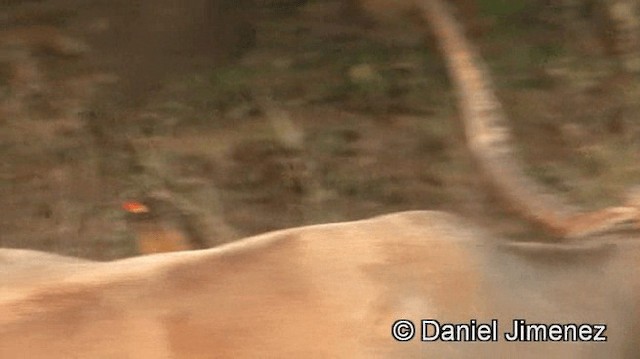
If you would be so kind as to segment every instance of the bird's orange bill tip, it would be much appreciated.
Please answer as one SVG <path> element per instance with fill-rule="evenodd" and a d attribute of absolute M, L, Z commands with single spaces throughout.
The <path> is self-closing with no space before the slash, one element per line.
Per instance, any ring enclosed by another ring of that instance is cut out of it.
<path fill-rule="evenodd" d="M 129 201 L 124 203 L 123 202 L 122 208 L 126 211 L 132 213 L 148 213 L 149 211 L 148 207 L 143 204 L 139 202 L 133 201 Z"/>

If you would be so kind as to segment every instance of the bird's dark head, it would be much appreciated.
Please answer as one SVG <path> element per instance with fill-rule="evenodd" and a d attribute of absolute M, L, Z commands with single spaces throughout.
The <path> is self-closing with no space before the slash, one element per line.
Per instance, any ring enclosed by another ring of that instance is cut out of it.
<path fill-rule="evenodd" d="M 146 205 L 141 202 L 135 201 L 127 201 L 122 204 L 122 207 L 126 212 L 134 214 L 140 214 L 149 213 L 149 209 L 147 205 Z"/>
<path fill-rule="evenodd" d="M 141 199 L 128 200 L 122 203 L 121 207 L 126 213 L 127 220 L 134 222 L 142 222 L 152 220 L 178 218 L 180 217 L 181 213 L 180 209 L 169 199 L 158 196 L 151 195 L 141 196 Z"/>
<path fill-rule="evenodd" d="M 126 201 L 121 205 L 122 209 L 126 212 L 127 220 L 132 221 L 145 221 L 153 218 L 155 215 L 152 211 L 150 205 L 146 202 L 132 200 L 130 201 Z"/>

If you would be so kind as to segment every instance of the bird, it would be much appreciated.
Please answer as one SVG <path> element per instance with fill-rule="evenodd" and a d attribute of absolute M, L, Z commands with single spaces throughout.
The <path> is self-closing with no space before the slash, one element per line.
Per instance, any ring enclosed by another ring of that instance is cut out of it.
<path fill-rule="evenodd" d="M 191 216 L 169 200 L 149 197 L 142 200 L 129 200 L 122 203 L 122 208 L 126 213 L 126 220 L 128 228 L 134 233 L 138 252 L 142 255 L 167 252 L 193 250 L 208 248 L 207 242 L 195 227 Z"/>

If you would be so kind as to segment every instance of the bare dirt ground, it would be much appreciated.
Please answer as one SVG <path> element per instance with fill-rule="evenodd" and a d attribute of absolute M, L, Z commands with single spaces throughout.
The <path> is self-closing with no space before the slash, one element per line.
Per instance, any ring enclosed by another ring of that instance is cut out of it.
<path fill-rule="evenodd" d="M 441 209 L 457 213 L 494 229 L 496 234 L 516 239 L 544 236 L 508 213 L 481 180 L 466 151 L 453 93 L 437 51 L 413 34 L 377 28 L 354 19 L 334 1 L 309 1 L 298 7 L 287 6 L 296 1 L 275 1 L 256 7 L 241 1 L 161 0 L 152 7 L 129 1 L 11 0 L 1 18 L 0 55 L 0 247 L 30 248 L 103 260 L 135 255 L 134 240 L 120 205 L 126 200 L 156 196 L 177 206 L 181 220 L 200 231 L 211 246 L 270 230 L 308 224 L 356 219 L 396 211 L 416 209 Z M 590 37 L 579 46 L 569 46 L 551 9 L 522 0 L 514 7 L 487 6 L 481 12 L 484 33 L 475 39 L 490 67 L 520 145 L 519 152 L 537 179 L 588 208 L 621 202 L 624 190 L 640 178 L 640 128 L 638 121 L 640 86 L 637 76 L 621 72 Z"/>

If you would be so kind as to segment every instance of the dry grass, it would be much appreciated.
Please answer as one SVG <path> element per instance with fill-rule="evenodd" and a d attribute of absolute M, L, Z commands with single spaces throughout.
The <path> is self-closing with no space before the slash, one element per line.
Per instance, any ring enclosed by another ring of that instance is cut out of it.
<path fill-rule="evenodd" d="M 338 17 L 319 16 L 336 8 L 334 3 L 311 2 L 309 7 L 291 16 L 269 14 L 257 23 L 257 46 L 236 63 L 208 70 L 196 69 L 181 78 L 167 80 L 136 109 L 122 109 L 106 90 L 92 102 L 71 102 L 81 110 L 98 110 L 92 120 L 73 111 L 59 111 L 56 119 L 47 111 L 25 111 L 18 117 L 0 119 L 0 203 L 4 209 L 0 224 L 0 246 L 25 247 L 102 259 L 133 255 L 135 250 L 118 205 L 121 201 L 152 192 L 170 193 L 210 229 L 213 245 L 263 231 L 306 224 L 362 218 L 381 213 L 412 209 L 445 209 L 462 213 L 513 237 L 528 235 L 529 228 L 504 212 L 482 184 L 467 155 L 450 88 L 435 50 L 418 45 L 395 45 L 367 35 L 369 31 Z M 479 42 L 495 76 L 498 89 L 522 146 L 518 152 L 530 166 L 530 174 L 588 207 L 618 202 L 626 187 L 640 177 L 638 129 L 632 109 L 638 109 L 637 79 L 618 80 L 607 58 L 590 59 L 575 53 L 558 41 L 558 30 L 535 22 L 535 7 L 495 9 L 489 4 L 482 11 L 488 19 L 499 18 Z M 90 55 L 81 60 L 41 63 L 47 78 L 71 78 L 98 61 Z M 263 99 L 270 99 L 274 111 L 287 116 L 298 139 L 292 142 L 276 128 Z M 10 97 L 10 69 L 0 62 L 0 89 Z M 56 102 L 60 93 L 50 90 L 43 99 Z M 631 101 L 619 101 L 622 90 Z M 27 110 L 36 105 L 24 100 Z"/>

